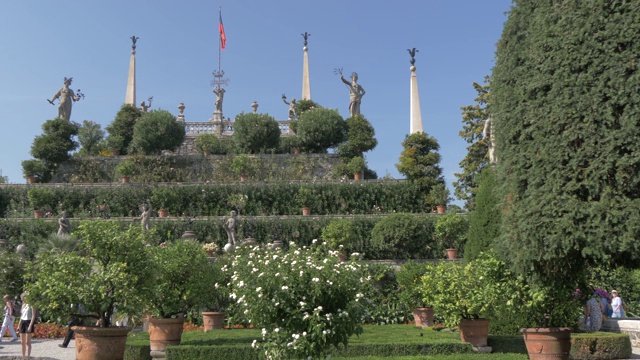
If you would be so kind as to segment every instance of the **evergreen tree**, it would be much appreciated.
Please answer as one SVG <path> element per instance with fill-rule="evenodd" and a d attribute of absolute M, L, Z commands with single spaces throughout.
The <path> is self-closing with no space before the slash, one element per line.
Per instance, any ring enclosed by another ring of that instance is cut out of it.
<path fill-rule="evenodd" d="M 340 155 L 349 159 L 354 157 L 363 156 L 364 152 L 370 151 L 376 147 L 378 142 L 375 137 L 375 130 L 368 120 L 362 115 L 357 115 L 346 119 L 346 142 L 345 142 L 339 146 L 338 151 Z"/>
<path fill-rule="evenodd" d="M 468 216 L 469 222 L 469 229 L 465 246 L 464 257 L 466 263 L 477 258 L 481 252 L 489 251 L 493 246 L 494 241 L 498 238 L 500 231 L 501 214 L 498 205 L 498 198 L 496 192 L 496 179 L 493 167 L 487 166 L 477 175 L 478 181 L 474 210 L 470 212 Z"/>
<path fill-rule="evenodd" d="M 445 183 L 442 174 L 442 169 L 439 165 L 440 160 L 439 145 L 436 139 L 423 132 L 408 134 L 402 144 L 404 148 L 400 157 L 399 162 L 396 166 L 399 172 L 407 177 L 407 179 L 415 183 L 423 192 L 429 192 L 434 185 L 440 183 Z"/>
<path fill-rule="evenodd" d="M 82 156 L 88 156 L 97 155 L 101 149 L 100 148 L 100 143 L 104 136 L 105 132 L 101 129 L 101 125 L 89 120 L 84 120 L 82 126 L 79 127 L 78 132 L 78 141 L 82 149 L 77 153 Z"/>
<path fill-rule="evenodd" d="M 328 149 L 336 147 L 345 140 L 345 121 L 336 110 L 321 108 L 317 108 L 305 112 L 301 114 L 297 123 L 296 132 L 302 149 L 308 152 L 317 153 L 326 153 Z"/>
<path fill-rule="evenodd" d="M 134 134 L 130 144 L 129 153 L 149 155 L 158 154 L 165 150 L 173 151 L 181 145 L 185 136 L 185 130 L 184 126 L 176 121 L 176 117 L 166 110 L 154 110 L 143 114 L 140 119 L 136 121 L 134 128 Z"/>
<path fill-rule="evenodd" d="M 278 148 L 280 140 L 280 131 L 278 122 L 271 116 L 267 114 L 241 113 L 236 118 L 234 124 L 234 129 L 233 140 L 238 150 L 242 153 L 265 153 Z"/>
<path fill-rule="evenodd" d="M 491 80 L 492 113 L 495 127 L 501 193 L 504 197 L 503 222 L 501 240 L 516 270 L 522 273 L 531 273 L 530 279 L 558 292 L 568 292 L 583 278 L 588 265 L 613 261 L 620 263 L 638 261 L 640 242 L 640 151 L 640 78 L 637 46 L 640 42 L 640 3 L 636 1 L 586 1 L 580 0 L 550 1 L 518 0 L 512 9 L 498 44 L 496 65 Z"/>
<path fill-rule="evenodd" d="M 78 143 L 72 139 L 78 134 L 78 124 L 59 118 L 47 121 L 42 125 L 43 133 L 35 138 L 31 148 L 31 155 L 35 158 L 43 161 L 46 166 L 49 170 L 53 170 L 61 163 L 70 158 L 70 151 L 76 150 Z"/>
<path fill-rule="evenodd" d="M 116 151 L 120 154 L 123 155 L 127 154 L 128 149 L 134 135 L 134 127 L 137 119 L 139 119 L 142 115 L 141 110 L 130 104 L 124 104 L 118 112 L 114 120 L 106 129 L 109 133 L 107 140 L 108 143 L 117 144 L 117 148 L 111 148 L 110 151 Z M 117 138 L 117 142 L 113 140 Z"/>
<path fill-rule="evenodd" d="M 485 78 L 486 85 L 481 85 L 475 82 L 472 84 L 478 95 L 475 99 L 476 104 L 465 106 L 461 108 L 463 116 L 463 129 L 458 133 L 469 145 L 467 148 L 467 154 L 463 160 L 459 163 L 462 172 L 454 174 L 458 180 L 453 183 L 455 196 L 461 200 L 465 200 L 465 207 L 469 210 L 474 209 L 474 200 L 478 185 L 478 175 L 489 162 L 488 155 L 488 145 L 482 135 L 484 125 L 489 115 L 487 105 L 489 98 L 489 89 L 488 78 Z"/>

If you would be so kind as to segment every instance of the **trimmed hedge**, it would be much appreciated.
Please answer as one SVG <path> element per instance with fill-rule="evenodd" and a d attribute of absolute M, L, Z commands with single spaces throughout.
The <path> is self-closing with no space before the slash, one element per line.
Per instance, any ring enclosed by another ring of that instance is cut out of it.
<path fill-rule="evenodd" d="M 246 200 L 239 212 L 243 215 L 261 216 L 274 215 L 300 215 L 302 206 L 297 203 L 295 196 L 301 186 L 312 187 L 318 195 L 317 199 L 311 207 L 312 214 L 362 214 L 403 212 L 422 213 L 429 209 L 422 199 L 422 195 L 418 188 L 408 181 L 380 181 L 303 183 L 293 182 L 264 183 L 258 182 L 236 183 L 209 183 L 182 185 L 172 184 L 151 185 L 143 184 L 111 184 L 107 186 L 81 186 L 69 184 L 45 185 L 7 185 L 0 187 L 0 216 L 9 217 L 31 217 L 33 208 L 27 195 L 30 188 L 45 189 L 50 190 L 44 210 L 58 214 L 64 210 L 71 217 L 95 217 L 99 215 L 98 204 L 106 203 L 110 216 L 137 216 L 140 212 L 141 205 L 146 203 L 157 193 L 165 191 L 169 187 L 174 200 L 167 205 L 170 215 L 215 216 L 227 215 L 234 206 L 231 197 L 239 195 L 246 196 Z M 152 208 L 159 209 L 158 204 L 152 204 Z"/>
<path fill-rule="evenodd" d="M 631 357 L 632 353 L 632 348 L 630 339 L 628 334 L 621 333 L 619 334 L 604 332 L 598 332 L 594 333 L 586 333 L 572 334 L 571 343 L 572 343 L 571 356 L 572 359 L 590 360 L 601 359 L 627 359 Z"/>

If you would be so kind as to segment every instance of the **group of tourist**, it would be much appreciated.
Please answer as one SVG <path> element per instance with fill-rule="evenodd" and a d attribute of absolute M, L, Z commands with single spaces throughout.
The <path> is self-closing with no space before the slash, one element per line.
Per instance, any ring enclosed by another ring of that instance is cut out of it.
<path fill-rule="evenodd" d="M 21 352 L 23 358 L 25 356 L 30 357 L 31 351 L 31 339 L 35 329 L 36 311 L 25 299 L 26 293 L 24 293 L 20 296 L 22 303 L 19 316 L 20 316 L 19 329 L 21 345 Z M 3 298 L 5 302 L 4 313 L 3 311 L 4 317 L 0 331 L 0 342 L 7 328 L 9 330 L 12 336 L 11 342 L 15 342 L 18 338 L 14 328 L 15 318 L 17 314 L 14 306 L 9 295 L 4 295 Z"/>
<path fill-rule="evenodd" d="M 611 296 L 605 292 L 599 289 L 596 289 L 589 300 L 586 303 L 584 309 L 584 318 L 583 329 L 587 331 L 599 331 L 602 325 L 603 321 L 606 317 L 615 318 L 621 318 L 625 317 L 625 309 L 626 307 L 622 299 L 618 294 L 617 290 L 611 290 Z"/>

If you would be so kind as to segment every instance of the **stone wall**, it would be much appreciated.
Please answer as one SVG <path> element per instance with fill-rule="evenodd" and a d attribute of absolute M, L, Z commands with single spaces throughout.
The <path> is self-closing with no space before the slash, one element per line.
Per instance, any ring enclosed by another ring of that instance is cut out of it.
<path fill-rule="evenodd" d="M 629 335 L 631 341 L 632 347 L 640 347 L 640 318 L 629 318 L 613 319 L 609 318 L 609 319 L 604 320 L 601 330 L 606 331 L 618 333 L 624 333 Z"/>

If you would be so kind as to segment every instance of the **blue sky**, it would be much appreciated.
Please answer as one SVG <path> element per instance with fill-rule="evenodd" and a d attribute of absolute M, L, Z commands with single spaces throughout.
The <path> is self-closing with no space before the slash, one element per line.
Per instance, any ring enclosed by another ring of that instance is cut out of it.
<path fill-rule="evenodd" d="M 324 107 L 336 108 L 346 119 L 349 101 L 348 89 L 332 71 L 342 66 L 346 75 L 356 70 L 365 92 L 360 111 L 374 126 L 379 145 L 367 155 L 369 166 L 382 176 L 402 177 L 395 168 L 409 124 L 410 57 L 406 48 L 417 48 L 416 62 L 424 131 L 439 140 L 445 177 L 450 187 L 467 144 L 457 135 L 462 126 L 460 106 L 471 104 L 476 95 L 471 85 L 489 75 L 494 64 L 495 47 L 511 4 L 511 0 L 426 0 L 368 1 L 344 0 L 302 1 L 274 0 L 269 1 L 227 0 L 216 1 L 124 0 L 96 1 L 5 0 L 0 5 L 0 109 L 3 130 L 0 136 L 0 168 L 12 183 L 23 183 L 20 161 L 30 158 L 29 151 L 34 137 L 40 134 L 42 122 L 57 116 L 57 108 L 46 102 L 62 85 L 63 77 L 73 77 L 72 90 L 80 89 L 87 97 L 73 105 L 71 121 L 92 120 L 106 127 L 124 102 L 132 34 L 138 36 L 137 51 L 137 103 L 153 95 L 153 108 L 169 110 L 176 115 L 178 103 L 184 102 L 186 121 L 207 121 L 215 108 L 211 84 L 212 72 L 218 68 L 218 10 L 221 6 L 228 46 L 222 53 L 222 68 L 230 80 L 223 107 L 225 118 L 251 111 L 250 104 L 257 99 L 260 113 L 269 113 L 278 120 L 286 120 L 288 108 L 280 99 L 283 92 L 290 98 L 300 99 L 302 86 L 303 32 L 310 32 L 309 45 L 311 98 Z"/>

